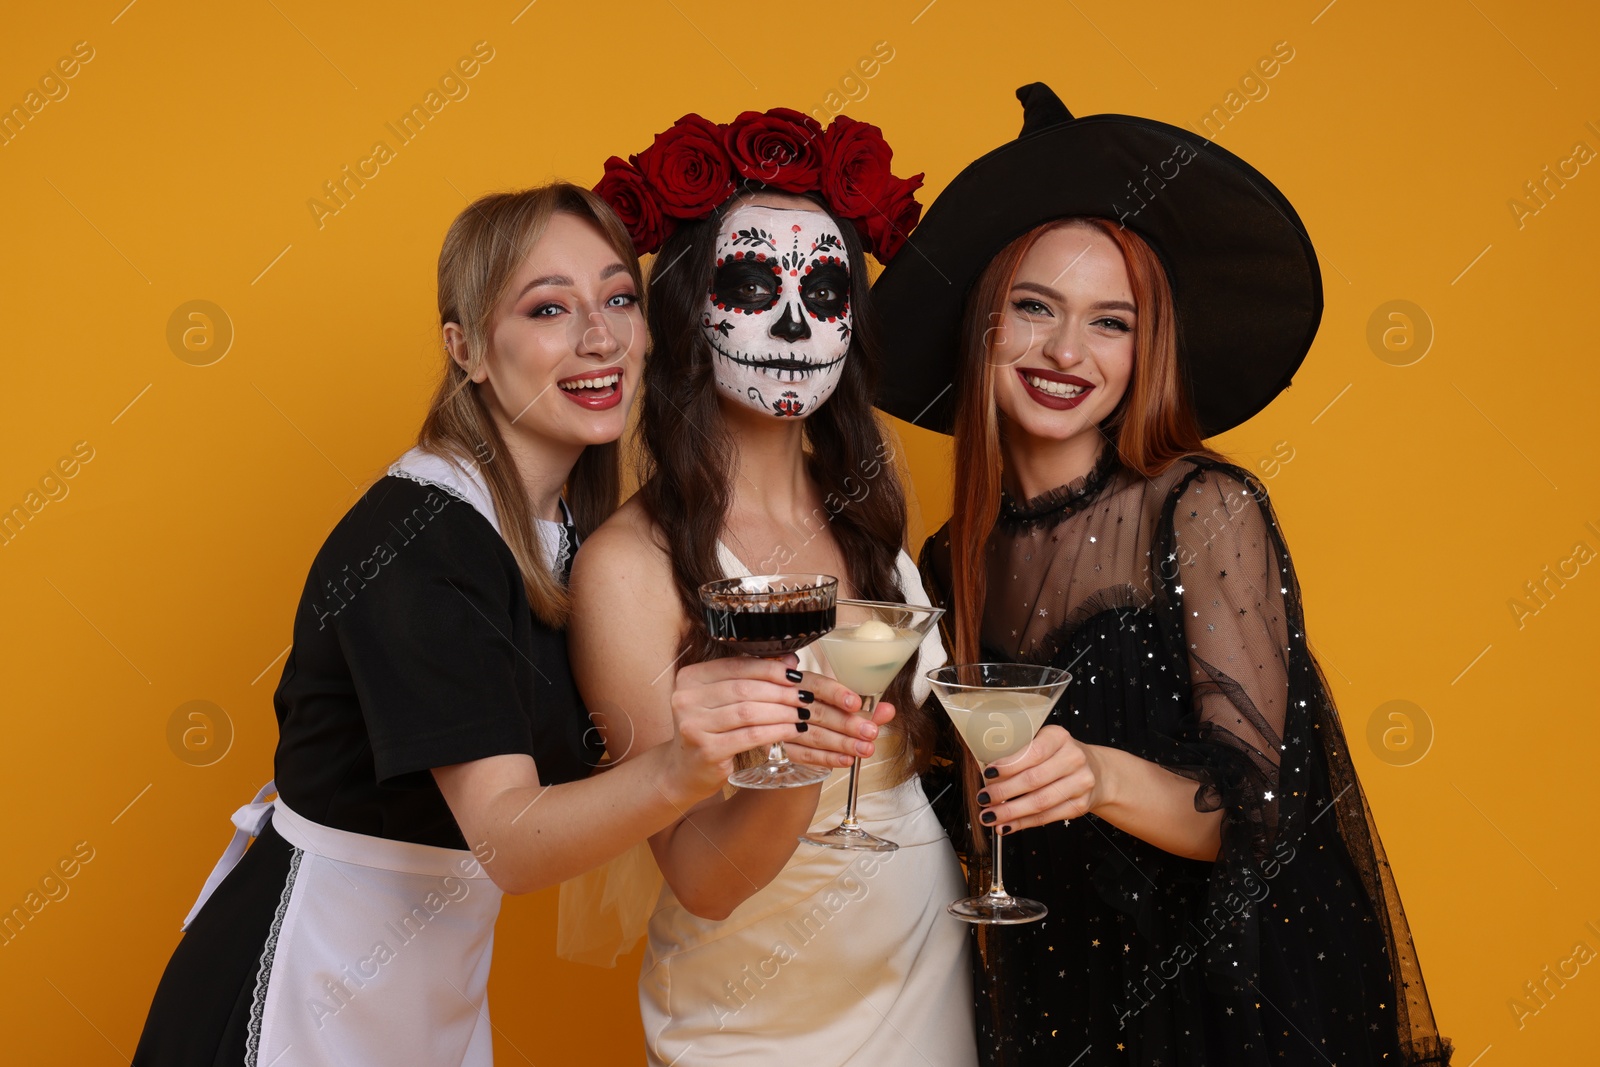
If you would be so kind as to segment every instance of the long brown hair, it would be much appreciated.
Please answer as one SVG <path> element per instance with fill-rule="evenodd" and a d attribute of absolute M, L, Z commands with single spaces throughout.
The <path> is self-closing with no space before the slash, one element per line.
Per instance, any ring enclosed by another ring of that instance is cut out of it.
<path fill-rule="evenodd" d="M 964 314 L 953 440 L 954 468 L 953 513 L 949 526 L 951 570 L 947 626 L 957 663 L 978 663 L 986 592 L 987 545 L 999 513 L 1004 469 L 1004 428 L 995 398 L 994 325 L 1001 321 L 1017 271 L 1028 252 L 1045 233 L 1068 226 L 1088 226 L 1108 236 L 1121 250 L 1138 315 L 1131 380 L 1119 404 L 1098 428 L 1125 467 L 1152 479 L 1178 460 L 1191 455 L 1218 458 L 1204 443 L 1180 366 L 1174 306 L 1166 273 L 1152 248 L 1134 232 L 1105 219 L 1073 217 L 1044 223 L 1011 242 L 991 261 L 971 290 Z M 969 815 L 977 828 L 978 769 L 970 754 L 966 755 Z M 974 835 L 974 847 L 983 852 L 986 842 L 981 833 Z"/>
<path fill-rule="evenodd" d="M 649 283 L 648 320 L 654 349 L 644 369 L 637 434 L 641 445 L 639 498 L 669 559 L 686 624 L 680 644 L 681 661 L 694 662 L 721 654 L 706 629 L 698 591 L 702 583 L 725 577 L 716 552 L 733 499 L 738 446 L 723 417 L 715 384 L 712 350 L 699 320 L 714 268 L 715 239 L 722 219 L 748 197 L 734 197 L 707 219 L 679 224 L 657 253 Z M 838 386 L 830 398 L 803 421 L 808 474 L 829 501 L 822 522 L 836 540 L 858 595 L 871 600 L 904 602 L 896 566 L 905 531 L 905 500 L 889 443 L 873 409 L 878 359 L 864 253 L 853 225 L 830 214 L 845 241 L 850 267 L 854 329 Z M 909 673 L 904 671 L 884 697 L 897 708 L 896 722 L 907 741 L 899 770 L 908 775 L 923 767 L 931 752 L 934 724 L 911 699 Z M 812 197 L 820 210 L 829 211 L 820 198 Z"/>
<path fill-rule="evenodd" d="M 530 503 L 512 457 L 471 375 L 487 356 L 495 309 L 554 214 L 567 213 L 591 223 L 615 250 L 642 294 L 643 284 L 637 258 L 625 227 L 606 203 L 591 192 L 561 181 L 538 188 L 482 196 L 461 212 L 449 227 L 437 265 L 439 324 L 457 323 L 464 336 L 468 366 L 457 365 L 446 350 L 442 375 L 416 440 L 423 449 L 453 458 L 484 474 L 503 537 L 516 559 L 532 610 L 546 625 L 564 627 L 570 608 L 567 590 L 544 562 Z M 619 449 L 616 441 L 585 448 L 568 477 L 564 493 L 580 537 L 588 534 L 617 508 L 619 491 Z"/>

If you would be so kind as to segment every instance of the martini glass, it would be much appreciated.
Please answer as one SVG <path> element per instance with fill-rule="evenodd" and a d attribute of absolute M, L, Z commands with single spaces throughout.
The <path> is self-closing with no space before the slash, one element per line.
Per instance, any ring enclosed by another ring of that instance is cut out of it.
<path fill-rule="evenodd" d="M 728 651 L 757 657 L 776 658 L 807 646 L 834 628 L 837 578 L 820 574 L 766 574 L 706 582 L 699 590 L 709 635 Z M 814 784 L 828 777 L 829 770 L 797 764 L 788 759 L 782 742 L 772 743 L 764 763 L 734 772 L 727 780 L 736 787 L 757 789 L 791 788 Z"/>
<path fill-rule="evenodd" d="M 985 767 L 1021 753 L 1031 744 L 1072 677 L 1060 668 L 1011 663 L 981 663 L 941 667 L 926 674 L 933 690 L 977 762 Z M 1002 882 L 1002 840 L 998 824 L 992 828 L 993 869 L 990 888 L 981 895 L 960 900 L 947 906 L 947 912 L 964 921 L 985 924 L 1016 924 L 1040 920 L 1049 912 L 1044 903 L 1007 894 Z"/>
<path fill-rule="evenodd" d="M 915 654 L 932 625 L 943 613 L 942 609 L 899 603 L 838 599 L 836 628 L 820 639 L 819 646 L 836 679 L 862 697 L 861 715 L 870 716 L 887 687 Z M 860 756 L 851 765 L 845 814 L 840 824 L 831 830 L 801 835 L 800 843 L 840 849 L 888 852 L 898 849 L 898 844 L 875 836 L 861 827 L 856 815 Z"/>

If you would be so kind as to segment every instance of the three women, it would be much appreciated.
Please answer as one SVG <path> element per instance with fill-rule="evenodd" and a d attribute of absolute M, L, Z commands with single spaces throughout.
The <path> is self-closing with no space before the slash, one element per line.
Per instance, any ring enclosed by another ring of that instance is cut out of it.
<path fill-rule="evenodd" d="M 842 1063 L 1125 1062 L 1442 1062 L 1450 1049 L 1436 1034 L 1399 901 L 1303 628 L 1293 569 L 1263 488 L 1202 443 L 1264 407 L 1302 360 L 1321 312 L 1316 260 L 1290 205 L 1243 161 L 1163 124 L 1112 116 L 1075 121 L 1043 86 L 1029 87 L 1023 136 L 957 178 L 876 290 L 889 317 L 885 409 L 956 432 L 956 516 L 925 548 L 922 573 L 949 615 L 954 657 L 1057 663 L 1075 678 L 1035 746 L 986 780 L 964 782 L 970 819 L 1014 833 L 1013 888 L 1051 904 L 1047 920 L 984 937 L 974 1041 L 964 930 L 942 907 L 960 893 L 960 870 L 920 784 L 941 727 L 916 679 L 945 658 L 931 642 L 872 717 L 808 655 L 785 663 L 713 658 L 696 599 L 700 582 L 762 569 L 838 574 L 842 595 L 925 603 L 918 574 L 900 548 L 905 510 L 886 441 L 870 410 L 876 369 L 861 236 L 890 260 L 908 230 L 906 188 L 818 167 L 792 113 L 769 112 L 728 137 L 724 172 L 642 165 L 613 207 L 568 186 L 482 199 L 455 222 L 440 262 L 440 311 L 448 368 L 418 443 L 336 527 L 312 568 L 278 698 L 280 800 L 236 819 L 262 836 L 197 911 L 159 989 L 137 1062 L 390 1062 L 488 1062 L 485 984 L 498 894 L 551 885 L 647 839 L 666 884 L 653 917 L 640 993 L 652 1063 L 771 1059 Z M 843 785 L 729 794 L 720 786 L 740 753 L 781 738 L 801 761 L 842 768 L 854 753 L 872 756 L 860 816 L 902 847 L 885 858 L 797 847 L 797 834 L 829 823 Z M 616 515 L 616 441 L 640 374 L 648 477 Z M 686 118 L 672 145 L 709 159 L 726 130 Z M 947 818 L 975 876 L 985 857 L 968 817 Z M 680 215 L 638 197 L 663 172 Z M 633 253 L 660 247 L 646 302 Z M 645 301 L 655 348 L 642 369 Z M 560 626 L 571 616 L 572 672 Z"/>

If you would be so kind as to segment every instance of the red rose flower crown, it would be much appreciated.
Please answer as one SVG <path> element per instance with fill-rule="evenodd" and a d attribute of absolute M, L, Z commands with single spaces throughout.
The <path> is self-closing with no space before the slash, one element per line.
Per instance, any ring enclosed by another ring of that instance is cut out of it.
<path fill-rule="evenodd" d="M 627 160 L 612 155 L 593 191 L 613 208 L 627 228 L 639 255 L 656 252 L 681 220 L 703 219 L 733 196 L 740 182 L 751 182 L 789 193 L 820 192 L 833 213 L 853 223 L 867 251 L 886 265 L 901 248 L 923 211 L 914 194 L 923 185 L 923 173 L 902 180 L 890 172 L 891 151 L 878 127 L 838 114 L 825 131 L 811 116 L 786 108 L 775 108 L 763 113 L 748 110 L 726 125 L 715 124 L 696 114 L 685 115 L 656 137 L 650 147 Z"/>

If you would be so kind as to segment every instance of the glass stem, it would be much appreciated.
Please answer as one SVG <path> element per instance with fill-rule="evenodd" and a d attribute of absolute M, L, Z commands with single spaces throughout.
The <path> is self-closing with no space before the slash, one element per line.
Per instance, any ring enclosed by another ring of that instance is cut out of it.
<path fill-rule="evenodd" d="M 848 782 L 847 802 L 844 817 L 839 828 L 860 829 L 856 814 L 858 794 L 859 771 L 861 764 L 860 756 L 856 756 L 851 764 Z M 870 718 L 879 699 L 877 695 L 862 695 L 861 715 Z"/>
<path fill-rule="evenodd" d="M 991 898 L 1008 898 L 1009 896 L 1003 885 L 1002 870 L 1002 853 L 1001 834 L 998 824 L 992 830 L 993 855 L 991 887 L 986 895 Z"/>
<path fill-rule="evenodd" d="M 786 750 L 782 742 L 775 742 L 769 746 L 766 763 L 770 765 L 787 765 L 791 762 L 787 757 Z M 766 656 L 761 658 L 771 660 L 777 660 L 783 658 L 779 656 Z"/>

